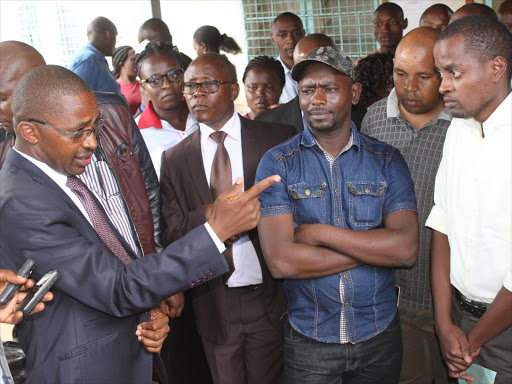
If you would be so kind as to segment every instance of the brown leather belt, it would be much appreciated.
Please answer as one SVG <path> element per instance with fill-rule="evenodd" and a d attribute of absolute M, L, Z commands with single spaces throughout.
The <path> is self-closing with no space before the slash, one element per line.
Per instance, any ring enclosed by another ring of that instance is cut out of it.
<path fill-rule="evenodd" d="M 487 309 L 488 304 L 471 300 L 466 297 L 459 291 L 454 287 L 453 287 L 456 300 L 462 310 L 478 318 L 481 318 Z"/>

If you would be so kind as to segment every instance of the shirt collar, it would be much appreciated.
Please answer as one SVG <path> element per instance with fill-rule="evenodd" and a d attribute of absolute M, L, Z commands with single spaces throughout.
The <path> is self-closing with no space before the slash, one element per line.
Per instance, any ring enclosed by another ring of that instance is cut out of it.
<path fill-rule="evenodd" d="M 386 110 L 387 118 L 402 118 L 399 108 L 398 98 L 396 94 L 396 90 L 397 89 L 393 88 L 387 98 Z M 449 109 L 445 108 L 431 121 L 435 122 L 439 119 L 450 121 L 452 120 L 452 116 Z M 431 123 L 427 124 L 428 125 Z"/>
<path fill-rule="evenodd" d="M 140 118 L 138 124 L 139 129 L 143 129 L 151 127 L 159 129 L 163 128 L 162 127 L 162 123 L 156 114 L 154 110 L 153 105 L 151 100 L 149 100 L 146 107 L 142 113 L 141 112 Z"/>
<path fill-rule="evenodd" d="M 95 47 L 92 44 L 88 43 L 86 47 L 96 56 L 101 58 L 106 61 L 105 56 Z"/>
<path fill-rule="evenodd" d="M 62 188 L 66 187 L 67 177 L 66 175 L 61 174 L 53 169 L 45 163 L 35 159 L 32 157 L 24 153 L 19 151 L 13 147 L 13 151 L 14 150 L 19 154 L 36 166 L 44 173 L 54 181 L 58 186 Z"/>
<path fill-rule="evenodd" d="M 496 127 L 505 126 L 510 126 L 512 123 L 512 116 L 511 112 L 512 100 L 512 91 L 502 102 L 495 111 L 491 114 L 487 120 L 483 122 L 484 133 L 486 134 L 488 129 L 492 126 Z"/>
<path fill-rule="evenodd" d="M 240 119 L 238 114 L 235 110 L 232 116 L 220 130 L 221 131 L 226 132 L 228 136 L 238 141 L 241 141 L 241 126 Z M 204 143 L 215 130 L 203 123 L 199 123 L 199 126 L 201 134 L 201 142 Z"/>
<path fill-rule="evenodd" d="M 290 70 L 282 60 L 280 56 L 280 54 L 277 59 L 281 64 L 284 70 L 286 76 L 287 75 L 291 72 L 291 68 Z"/>
<path fill-rule="evenodd" d="M 318 143 L 316 141 L 315 139 L 311 133 L 308 126 L 306 126 L 304 130 L 301 134 L 302 135 L 301 140 L 301 145 L 305 146 L 306 147 L 311 147 Z M 351 134 L 352 142 L 353 140 L 353 145 L 356 145 L 359 149 L 360 145 L 360 136 L 354 123 L 351 121 L 350 123 L 352 132 Z"/>

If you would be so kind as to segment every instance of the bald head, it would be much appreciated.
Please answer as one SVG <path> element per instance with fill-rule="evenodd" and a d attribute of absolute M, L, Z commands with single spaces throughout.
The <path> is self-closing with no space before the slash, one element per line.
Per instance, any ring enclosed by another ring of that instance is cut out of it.
<path fill-rule="evenodd" d="M 118 35 L 117 29 L 113 22 L 106 18 L 101 16 L 96 18 L 90 22 L 87 28 L 87 34 L 89 43 L 99 50 L 103 55 L 108 56 L 112 56 L 115 48 L 117 33 Z"/>
<path fill-rule="evenodd" d="M 420 19 L 420 27 L 430 27 L 436 29 L 444 29 L 449 23 L 450 19 L 453 15 L 453 11 L 447 6 L 443 4 L 435 4 L 425 10 Z"/>
<path fill-rule="evenodd" d="M 187 73 L 191 67 L 195 72 L 199 68 L 213 67 L 219 70 L 223 73 L 223 80 L 237 82 L 237 75 L 235 66 L 229 61 L 225 55 L 214 53 L 205 53 L 193 60 L 187 69 Z"/>
<path fill-rule="evenodd" d="M 15 41 L 0 42 L 0 100 L 4 100 L 0 104 L 0 125 L 9 132 L 13 132 L 11 101 L 11 97 L 15 87 L 18 82 L 27 72 L 36 67 L 41 66 L 46 64 L 44 59 L 40 53 L 32 47 L 24 43 Z"/>
<path fill-rule="evenodd" d="M 506 26 L 511 33 L 512 33 L 512 0 L 505 0 L 500 6 L 498 12 L 498 18 L 501 23 Z"/>
<path fill-rule="evenodd" d="M 497 16 L 494 10 L 490 7 L 484 4 L 476 3 L 470 3 L 463 6 L 456 11 L 452 16 L 450 20 L 450 24 L 457 20 L 458 20 L 464 17 L 471 16 L 485 16 L 497 19 Z"/>
<path fill-rule="evenodd" d="M 395 57 L 401 54 L 408 52 L 415 52 L 420 50 L 425 52 L 429 52 L 433 58 L 433 49 L 440 31 L 436 29 L 429 27 L 420 27 L 413 30 L 403 37 L 397 48 L 395 53 Z"/>
<path fill-rule="evenodd" d="M 27 72 L 18 82 L 14 90 L 12 98 L 12 110 L 15 124 L 20 121 L 26 119 L 38 119 L 44 121 L 52 121 L 62 108 L 59 101 L 69 96 L 73 96 L 86 93 L 92 93 L 90 89 L 87 85 L 80 77 L 64 67 L 53 65 L 44 65 L 35 68 Z"/>
<path fill-rule="evenodd" d="M 315 49 L 325 46 L 329 46 L 336 49 L 336 47 L 332 39 L 328 36 L 324 34 L 319 33 L 315 33 L 307 36 L 301 39 L 297 44 L 294 50 L 293 55 L 294 65 L 301 61 L 311 52 Z"/>
<path fill-rule="evenodd" d="M 151 42 L 161 41 L 166 42 L 172 44 L 172 37 L 169 28 L 163 20 L 156 18 L 151 18 L 144 22 L 139 29 L 138 34 L 138 40 L 140 44 L 143 40 L 148 40 Z"/>

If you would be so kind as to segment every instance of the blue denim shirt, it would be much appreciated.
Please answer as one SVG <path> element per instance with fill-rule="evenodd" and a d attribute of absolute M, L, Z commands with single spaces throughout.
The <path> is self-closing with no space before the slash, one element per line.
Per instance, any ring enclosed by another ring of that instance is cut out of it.
<path fill-rule="evenodd" d="M 112 92 L 124 98 L 120 92 L 120 88 L 114 76 L 109 69 L 108 64 L 103 54 L 91 44 L 88 44 L 80 50 L 68 69 L 80 76 L 87 84 L 92 91 L 105 92 Z"/>
<path fill-rule="evenodd" d="M 361 231 L 382 228 L 384 218 L 393 213 L 406 210 L 416 210 L 416 200 L 413 185 L 408 167 L 399 151 L 391 146 L 358 132 L 353 126 L 353 145 L 339 155 L 331 165 L 308 129 L 267 152 L 262 159 L 257 170 L 256 182 L 274 174 L 280 175 L 282 180 L 260 194 L 261 212 L 262 217 L 283 214 L 293 214 L 295 226 L 307 223 L 322 223 L 348 229 Z M 285 290 L 288 297 L 289 321 L 295 330 L 308 337 L 322 342 L 341 343 L 341 320 L 343 316 L 349 343 L 355 343 L 369 339 L 385 330 L 396 314 L 397 300 L 394 288 L 394 269 L 363 265 L 348 271 L 314 279 L 285 279 Z"/>

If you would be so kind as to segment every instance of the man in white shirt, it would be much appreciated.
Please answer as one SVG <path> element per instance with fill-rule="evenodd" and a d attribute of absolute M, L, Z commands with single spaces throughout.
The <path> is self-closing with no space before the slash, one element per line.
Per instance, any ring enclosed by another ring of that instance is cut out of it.
<path fill-rule="evenodd" d="M 272 24 L 271 41 L 277 48 L 279 52 L 279 57 L 277 58 L 281 63 L 285 72 L 286 82 L 279 100 L 279 104 L 284 104 L 291 100 L 297 96 L 297 82 L 291 78 L 291 70 L 294 64 L 293 57 L 293 52 L 298 41 L 304 37 L 305 33 L 301 19 L 296 15 L 290 12 L 285 12 L 276 17 Z"/>
<path fill-rule="evenodd" d="M 495 383 L 512 383 L 512 291 L 511 205 L 512 201 L 512 104 L 510 80 L 512 72 L 512 35 L 496 20 L 482 16 L 469 16 L 452 23 L 440 35 L 434 49 L 435 64 L 442 76 L 440 88 L 445 107 L 450 109 L 454 117 L 446 137 L 441 164 L 436 179 L 434 198 L 435 204 L 426 223 L 433 231 L 431 251 L 431 283 L 434 302 L 435 325 L 444 358 L 452 377 L 459 377 L 472 381 L 466 370 L 473 362 L 497 372 Z"/>

